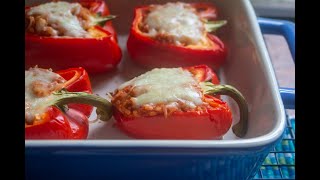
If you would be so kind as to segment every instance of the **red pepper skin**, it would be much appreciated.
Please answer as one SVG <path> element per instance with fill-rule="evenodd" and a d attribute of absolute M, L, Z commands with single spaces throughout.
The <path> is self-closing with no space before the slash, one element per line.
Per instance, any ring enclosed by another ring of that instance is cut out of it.
<path fill-rule="evenodd" d="M 88 117 L 78 111 L 73 109 L 69 109 L 66 115 L 61 112 L 60 110 L 55 107 L 49 107 L 47 113 L 48 117 L 42 123 L 34 125 L 25 125 L 25 139 L 86 139 L 88 132 L 89 123 L 88 122 Z"/>
<path fill-rule="evenodd" d="M 85 139 L 87 138 L 89 126 L 88 119 L 93 109 L 92 106 L 76 104 L 68 105 L 69 109 L 65 114 L 55 107 L 49 107 L 42 121 L 36 124 L 32 125 L 25 125 L 25 139 Z M 87 72 L 83 68 L 72 68 L 55 72 L 57 73 L 67 80 L 65 86 L 66 90 L 73 92 L 83 92 L 92 93 L 92 89 Z"/>
<path fill-rule="evenodd" d="M 108 7 L 104 1 L 98 0 L 80 0 L 76 2 L 80 2 L 82 6 L 86 7 L 91 11 L 97 13 L 101 13 L 101 16 L 105 16 L 110 15 L 110 12 Z M 107 21 L 103 28 L 104 29 L 110 33 L 111 33 L 113 37 L 116 41 L 117 43 L 117 34 L 112 24 L 112 21 Z"/>
<path fill-rule="evenodd" d="M 85 68 L 90 73 L 99 73 L 108 71 L 115 68 L 120 62 L 122 55 L 121 49 L 117 43 L 117 36 L 111 22 L 107 22 L 104 27 L 95 26 L 95 29 L 105 34 L 105 37 L 95 38 L 62 38 L 44 37 L 29 33 L 25 33 L 25 68 L 34 67 L 36 64 L 43 68 L 50 68 L 55 71 L 72 67 L 76 67 L 80 66 Z M 99 13 L 103 15 L 109 15 L 109 10 L 105 2 L 100 0 L 92 1 L 79 1 L 80 3 L 89 8 L 92 12 Z"/>
<path fill-rule="evenodd" d="M 205 98 L 212 99 L 215 106 L 214 110 L 209 110 L 194 112 L 176 112 L 170 115 L 166 118 L 162 115 L 146 117 L 126 117 L 114 107 L 114 117 L 116 121 L 116 126 L 130 137 L 144 139 L 221 139 L 224 134 L 228 131 L 232 123 L 232 113 L 227 103 L 213 96 L 205 95 Z M 202 65 L 198 66 L 184 68 L 192 71 L 195 76 L 202 81 L 213 79 L 213 83 L 219 82 L 215 73 L 207 66 Z"/>
<path fill-rule="evenodd" d="M 74 92 L 86 92 L 92 94 L 92 89 L 90 80 L 88 74 L 84 68 L 80 67 L 78 68 L 71 68 L 64 70 L 57 71 L 56 73 L 63 77 L 64 79 L 68 80 L 68 83 L 65 88 L 67 91 Z M 79 111 L 89 117 L 92 113 L 93 107 L 88 105 L 82 104 L 69 104 L 68 107 Z"/>
<path fill-rule="evenodd" d="M 199 64 L 206 64 L 215 69 L 217 69 L 225 62 L 227 54 L 227 49 L 222 41 L 216 36 L 212 34 L 208 34 L 208 38 L 212 41 L 213 47 L 209 48 L 197 49 L 178 46 L 171 44 L 162 43 L 149 37 L 139 30 L 139 25 L 143 18 L 143 13 L 151 7 L 148 6 L 142 6 L 135 8 L 134 19 L 131 26 L 130 33 L 127 43 L 128 52 L 132 60 L 138 64 L 142 66 L 151 68 L 162 67 L 172 67 L 191 66 Z M 199 14 L 200 17 L 210 20 L 216 19 L 217 15 L 217 10 L 212 4 L 206 3 L 191 3 L 191 5 L 197 9 L 202 10 Z"/>
<path fill-rule="evenodd" d="M 189 71 L 196 77 L 199 82 L 210 81 L 214 84 L 220 84 L 219 78 L 218 77 L 214 71 L 206 65 L 198 65 L 194 66 L 187 67 L 183 68 Z"/>

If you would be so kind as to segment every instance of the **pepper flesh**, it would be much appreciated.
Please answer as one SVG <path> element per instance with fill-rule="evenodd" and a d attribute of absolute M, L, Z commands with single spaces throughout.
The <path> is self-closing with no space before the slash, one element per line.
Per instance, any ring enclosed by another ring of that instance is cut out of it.
<path fill-rule="evenodd" d="M 74 67 L 83 67 L 90 73 L 101 73 L 115 68 L 120 61 L 122 56 L 122 52 L 117 42 L 117 34 L 110 21 L 107 21 L 103 27 L 95 25 L 92 29 L 100 34 L 98 38 L 80 38 L 58 37 L 60 38 L 39 36 L 35 34 L 25 32 L 25 69 L 38 65 L 44 68 L 52 68 L 54 71 Z M 107 6 L 104 1 L 98 0 L 94 1 L 82 0 L 78 2 L 83 6 L 87 8 L 92 12 L 105 16 L 110 14 Z M 25 10 L 30 9 L 27 6 Z"/>
<path fill-rule="evenodd" d="M 195 48 L 173 45 L 174 44 L 164 43 L 160 42 L 150 37 L 145 34 L 139 29 L 139 25 L 142 23 L 144 14 L 150 10 L 150 6 L 141 6 L 134 9 L 134 19 L 131 26 L 130 33 L 127 43 L 128 52 L 132 60 L 142 66 L 153 68 L 160 67 L 170 67 L 191 66 L 199 64 L 208 64 L 211 68 L 217 69 L 225 62 L 227 54 L 227 49 L 222 41 L 216 36 L 212 34 L 208 33 L 207 36 L 212 45 L 210 48 L 206 47 L 202 48 Z M 212 4 L 206 3 L 190 3 L 190 5 L 198 10 L 199 17 L 203 19 L 210 20 L 216 20 L 217 16 L 217 10 Z"/>
<path fill-rule="evenodd" d="M 65 79 L 69 80 L 66 84 L 65 89 L 70 92 L 85 92 L 91 94 L 92 94 L 91 82 L 90 81 L 88 74 L 84 68 L 80 67 L 78 68 L 71 68 L 63 70 L 57 71 L 56 73 L 63 77 Z M 91 115 L 93 108 L 92 106 L 83 104 L 68 104 L 68 107 L 79 111 L 86 115 L 88 117 Z"/>
<path fill-rule="evenodd" d="M 135 138 L 150 139 L 221 139 L 224 134 L 230 129 L 232 122 L 232 113 L 227 103 L 214 96 L 204 95 L 204 97 L 211 107 L 200 111 L 188 111 L 184 112 L 176 111 L 166 117 L 162 115 L 139 117 L 128 117 L 123 114 L 114 106 L 113 109 L 117 127 L 128 135 Z M 199 66 L 195 66 L 184 68 L 183 69 L 190 71 L 196 79 L 200 82 L 210 81 L 214 84 L 219 83 L 217 76 L 212 69 L 205 65 L 201 65 Z"/>
<path fill-rule="evenodd" d="M 88 105 L 76 104 L 70 104 L 65 114 L 61 112 L 58 108 L 53 106 L 48 108 L 48 109 L 44 115 L 42 115 L 42 119 L 32 125 L 25 125 L 25 139 L 85 139 L 88 134 L 88 116 L 92 113 L 93 107 Z M 88 75 L 84 69 L 80 67 L 81 68 L 72 68 L 56 72 L 58 74 L 67 80 L 64 88 L 72 92 L 85 92 L 91 94 L 92 90 Z"/>

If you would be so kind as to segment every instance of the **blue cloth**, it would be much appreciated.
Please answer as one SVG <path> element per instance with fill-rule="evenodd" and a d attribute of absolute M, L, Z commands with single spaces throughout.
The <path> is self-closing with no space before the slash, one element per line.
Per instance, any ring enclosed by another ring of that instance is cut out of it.
<path fill-rule="evenodd" d="M 293 117 L 288 117 L 287 120 L 287 128 L 286 126 L 284 137 L 282 141 L 277 144 L 274 148 L 274 150 L 269 153 L 260 169 L 255 176 L 254 179 L 295 179 L 295 118 Z"/>

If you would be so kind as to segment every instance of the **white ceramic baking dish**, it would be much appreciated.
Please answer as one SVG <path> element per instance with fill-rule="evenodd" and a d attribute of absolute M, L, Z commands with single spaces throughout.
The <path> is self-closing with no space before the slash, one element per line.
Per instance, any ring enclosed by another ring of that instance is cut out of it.
<path fill-rule="evenodd" d="M 131 139 L 112 126 L 112 122 L 97 122 L 90 125 L 89 140 L 25 140 L 26 168 L 26 177 L 32 179 L 53 179 L 71 177 L 75 177 L 79 179 L 97 178 L 126 179 L 132 178 L 167 179 L 246 179 L 252 178 L 273 145 L 280 140 L 284 131 L 286 118 L 283 103 L 280 96 L 279 89 L 275 75 L 254 10 L 248 0 L 213 0 L 205 2 L 212 2 L 219 8 L 221 19 L 228 19 L 228 24 L 219 35 L 229 49 L 227 62 L 218 73 L 223 84 L 229 84 L 241 91 L 246 98 L 249 105 L 249 123 L 247 135 L 243 138 L 236 137 L 231 130 L 225 135 L 223 140 L 143 140 Z M 113 23 L 118 33 L 119 43 L 123 53 L 122 61 L 115 71 L 90 76 L 94 92 L 106 98 L 106 92 L 111 92 L 120 84 L 146 71 L 132 62 L 127 54 L 126 45 L 129 30 L 133 16 L 133 10 L 136 5 L 168 2 L 167 1 L 135 0 L 119 0 L 115 1 L 106 1 L 112 14 L 119 15 Z M 238 120 L 237 104 L 232 100 L 225 98 L 231 106 L 234 115 Z M 26 1 L 26 5 L 44 1 L 31 1 Z"/>

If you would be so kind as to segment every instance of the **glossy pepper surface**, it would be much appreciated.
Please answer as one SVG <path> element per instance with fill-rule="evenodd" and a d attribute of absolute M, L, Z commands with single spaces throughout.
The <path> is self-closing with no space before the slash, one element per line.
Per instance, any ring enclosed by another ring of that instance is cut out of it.
<path fill-rule="evenodd" d="M 80 68 L 70 68 L 65 70 L 57 71 L 56 73 L 63 77 L 66 81 L 63 86 L 63 88 L 57 92 L 53 92 L 53 96 L 47 101 L 43 101 L 43 105 L 47 107 L 45 112 L 40 115 L 41 118 L 31 124 L 25 124 L 25 139 L 86 139 L 89 131 L 89 125 L 88 118 L 93 110 L 93 106 L 97 107 L 98 114 L 101 119 L 109 119 L 109 102 L 104 99 L 92 94 L 91 84 L 87 73 L 83 68 L 79 67 Z"/>
<path fill-rule="evenodd" d="M 25 36 L 25 65 L 26 69 L 38 65 L 44 68 L 50 68 L 56 71 L 57 70 L 66 69 L 72 67 L 83 67 L 90 73 L 98 73 L 105 72 L 114 68 L 115 68 L 120 61 L 122 56 L 121 50 L 117 42 L 117 35 L 111 21 L 107 21 L 107 19 L 113 19 L 115 16 L 110 15 L 109 9 L 104 1 L 100 0 L 79 0 L 81 1 L 76 1 L 96 15 L 97 19 L 102 19 L 103 21 L 96 24 L 91 30 L 97 37 L 84 38 L 76 37 L 55 37 L 43 36 L 32 33 L 26 31 Z M 25 10 L 26 12 L 31 8 L 26 6 Z"/>
<path fill-rule="evenodd" d="M 227 54 L 227 49 L 222 40 L 212 33 L 207 33 L 207 39 L 212 42 L 210 47 L 196 48 L 177 45 L 171 43 L 161 42 L 149 36 L 140 29 L 147 12 L 150 12 L 151 6 L 147 5 L 145 6 L 136 7 L 134 11 L 134 18 L 131 27 L 127 45 L 128 52 L 132 60 L 142 66 L 154 68 L 159 67 L 170 67 L 191 66 L 201 64 L 206 64 L 215 69 L 217 69 L 225 62 Z M 217 21 L 217 8 L 213 5 L 209 3 L 190 3 L 191 6 L 195 8 L 200 19 L 206 22 L 205 25 L 208 32 L 216 30 L 219 26 L 223 26 L 227 21 Z"/>
<path fill-rule="evenodd" d="M 225 135 L 230 128 L 233 120 L 232 113 L 227 103 L 219 99 L 220 95 L 227 95 L 233 98 L 238 103 L 240 110 L 240 122 L 233 126 L 233 131 L 237 136 L 242 137 L 246 134 L 248 113 L 247 105 L 246 101 L 240 92 L 233 87 L 228 85 L 220 85 L 219 79 L 212 69 L 205 65 L 200 65 L 196 66 L 182 68 L 190 72 L 200 84 L 204 95 L 204 97 L 211 107 L 205 110 L 189 111 L 177 111 L 167 116 L 161 114 L 153 116 L 141 116 L 137 117 L 127 116 L 119 111 L 115 105 L 113 109 L 113 114 L 116 121 L 116 126 L 128 135 L 135 138 L 148 139 L 221 139 L 223 135 Z"/>

